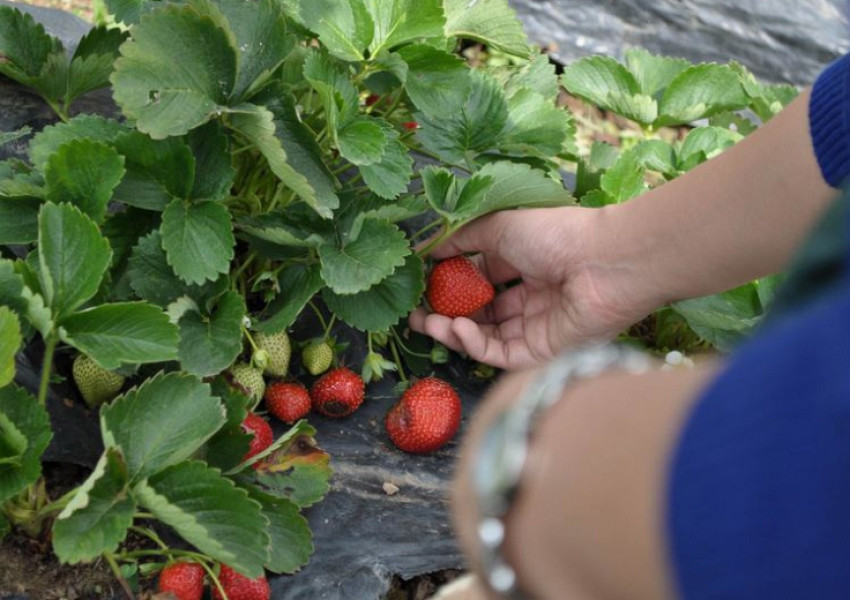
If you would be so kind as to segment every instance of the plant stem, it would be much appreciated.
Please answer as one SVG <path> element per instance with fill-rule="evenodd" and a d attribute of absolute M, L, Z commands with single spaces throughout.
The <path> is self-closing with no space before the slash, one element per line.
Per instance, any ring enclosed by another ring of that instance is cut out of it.
<path fill-rule="evenodd" d="M 119 566 L 116 561 L 114 556 L 110 553 L 103 553 L 104 558 L 109 565 L 119 583 L 130 600 L 135 600 L 135 597 L 128 583 L 121 572 Z"/>
<path fill-rule="evenodd" d="M 444 221 L 445 229 L 438 235 L 433 238 L 427 245 L 416 252 L 417 255 L 421 258 L 425 258 L 431 251 L 442 243 L 454 233 L 454 228 Z"/>
<path fill-rule="evenodd" d="M 408 379 L 405 374 L 403 367 L 402 361 L 395 342 L 395 339 L 391 339 L 389 344 L 393 357 L 395 363 L 396 363 L 399 375 L 402 382 L 407 383 Z"/>
<path fill-rule="evenodd" d="M 308 305 L 309 305 L 316 315 L 323 329 L 326 333 L 325 334 L 327 337 L 327 332 L 329 331 L 326 320 L 324 318 L 321 312 L 318 308 L 312 301 L 308 301 Z"/>
<path fill-rule="evenodd" d="M 249 255 L 247 259 L 243 262 L 233 275 L 232 278 L 234 281 L 241 277 L 245 271 L 251 264 L 255 260 L 257 256 L 256 252 L 252 251 Z"/>
<path fill-rule="evenodd" d="M 406 354 L 417 357 L 421 358 L 430 359 L 431 358 L 430 354 L 424 354 L 412 351 L 402 342 L 401 337 L 396 331 L 395 329 L 391 329 L 394 338 L 398 344 Z"/>
<path fill-rule="evenodd" d="M 135 532 L 146 537 L 156 543 L 160 548 L 166 552 L 170 552 L 170 549 L 161 539 L 155 532 L 147 528 L 139 526 L 134 525 L 129 528 Z"/>
<path fill-rule="evenodd" d="M 438 219 L 438 220 L 433 221 L 428 224 L 415 233 L 411 235 L 411 239 L 415 239 L 419 237 L 436 226 L 443 224 L 443 221 Z"/>
<path fill-rule="evenodd" d="M 53 356 L 59 340 L 57 335 L 52 331 L 46 341 L 45 351 L 43 356 L 42 373 L 39 390 L 38 401 L 41 406 L 45 406 L 49 383 L 50 375 L 52 371 Z"/>

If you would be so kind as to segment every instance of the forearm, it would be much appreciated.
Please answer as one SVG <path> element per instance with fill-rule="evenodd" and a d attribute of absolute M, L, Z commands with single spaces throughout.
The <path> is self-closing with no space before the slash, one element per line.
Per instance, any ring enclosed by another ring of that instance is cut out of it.
<path fill-rule="evenodd" d="M 518 571 L 521 583 L 531 596 L 543 600 L 615 600 L 619 598 L 660 600 L 672 596 L 664 535 L 663 516 L 669 459 L 686 413 L 714 368 L 653 373 L 639 376 L 615 373 L 578 383 L 566 391 L 563 400 L 550 411 L 534 439 L 521 490 L 509 517 L 507 554 Z M 455 501 L 458 529 L 466 548 L 475 556 L 474 527 L 476 510 L 471 499 L 469 462 L 483 428 L 506 404 L 513 403 L 530 376 L 529 372 L 511 376 L 492 393 L 474 421 L 458 474 Z"/>
<path fill-rule="evenodd" d="M 836 192 L 824 181 L 812 146 L 808 115 L 809 92 L 806 91 L 790 106 L 773 120 L 734 147 L 679 178 L 625 204 L 608 208 L 600 218 L 607 220 L 606 235 L 597 241 L 611 249 L 610 261 L 635 267 L 622 269 L 621 274 L 633 278 L 632 288 L 655 299 L 658 304 L 718 292 L 781 270 Z"/>

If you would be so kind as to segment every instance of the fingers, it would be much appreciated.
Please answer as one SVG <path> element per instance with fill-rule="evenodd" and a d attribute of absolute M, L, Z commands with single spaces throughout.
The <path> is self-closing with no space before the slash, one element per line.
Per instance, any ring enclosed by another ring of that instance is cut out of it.
<path fill-rule="evenodd" d="M 439 260 L 466 253 L 483 252 L 496 253 L 504 222 L 503 215 L 496 213 L 476 220 L 462 228 L 444 243 L 433 250 L 432 256 Z"/>
<path fill-rule="evenodd" d="M 467 354 L 473 359 L 499 368 L 514 369 L 533 365 L 537 363 L 523 337 L 523 326 L 521 318 L 512 319 L 498 326 L 489 324 L 480 324 L 467 318 L 452 318 L 436 314 L 429 314 L 422 309 L 418 309 L 410 315 L 409 323 L 412 329 L 431 337 L 453 350 Z"/>

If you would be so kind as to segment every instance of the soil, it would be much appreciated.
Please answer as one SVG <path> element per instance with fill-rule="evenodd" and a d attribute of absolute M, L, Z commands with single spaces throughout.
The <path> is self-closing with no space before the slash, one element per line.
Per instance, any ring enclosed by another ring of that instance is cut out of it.
<path fill-rule="evenodd" d="M 5 538 L 0 545 L 0 599 L 25 594 L 33 600 L 99 600 L 113 597 L 120 587 L 106 564 L 99 562 L 89 565 L 70 566 L 61 564 L 52 553 L 49 539 L 32 539 L 18 532 L 14 532 Z M 48 492 L 51 498 L 57 498 L 83 481 L 89 475 L 87 470 L 73 465 L 53 463 L 46 463 L 44 469 L 45 478 L 48 483 Z"/>

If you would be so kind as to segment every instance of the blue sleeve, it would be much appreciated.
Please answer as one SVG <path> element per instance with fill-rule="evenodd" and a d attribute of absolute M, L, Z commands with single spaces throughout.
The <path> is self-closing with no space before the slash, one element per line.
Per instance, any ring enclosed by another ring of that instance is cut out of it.
<path fill-rule="evenodd" d="M 813 87 L 809 107 L 810 130 L 816 156 L 825 180 L 833 187 L 840 187 L 850 174 L 850 53 L 831 65 L 822 73 Z"/>
<path fill-rule="evenodd" d="M 809 311 L 759 337 L 741 349 L 728 368 L 698 402 L 685 425 L 671 466 L 668 496 L 667 524 L 670 553 L 680 597 L 686 600 L 834 600 L 850 598 L 850 286 L 846 285 Z"/>

